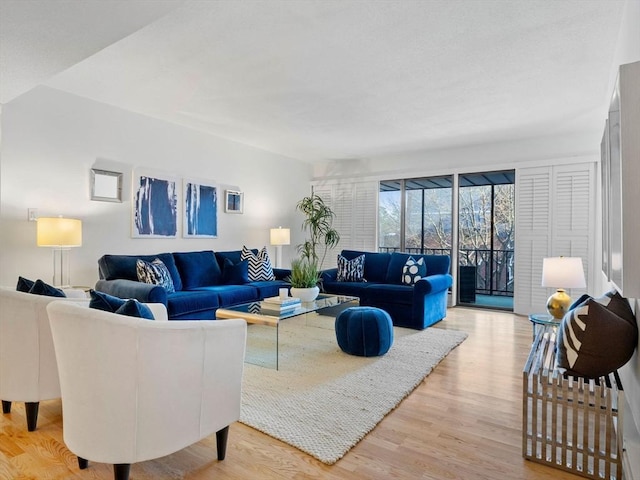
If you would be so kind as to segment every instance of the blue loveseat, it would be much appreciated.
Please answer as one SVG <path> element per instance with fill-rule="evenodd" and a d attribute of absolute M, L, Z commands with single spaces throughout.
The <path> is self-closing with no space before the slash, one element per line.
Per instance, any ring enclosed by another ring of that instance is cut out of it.
<path fill-rule="evenodd" d="M 245 275 L 238 268 L 231 269 L 229 265 L 239 266 L 241 251 L 212 252 L 206 251 L 163 253 L 152 255 L 104 255 L 98 261 L 99 279 L 94 289 L 122 298 L 134 298 L 145 303 L 162 303 L 167 306 L 169 320 L 214 319 L 217 308 L 259 300 L 278 295 L 279 288 L 290 286 L 284 280 L 291 272 L 286 269 L 273 269 L 277 280 L 271 281 L 248 282 Z M 161 286 L 139 282 L 137 277 L 136 263 L 139 258 L 150 262 L 158 258 L 167 266 L 176 292 L 170 293 Z"/>
<path fill-rule="evenodd" d="M 365 282 L 346 282 L 337 280 L 337 268 L 326 270 L 322 273 L 323 290 L 328 293 L 355 296 L 360 297 L 360 305 L 377 307 L 389 312 L 394 325 L 416 329 L 423 329 L 445 318 L 446 314 L 448 289 L 452 286 L 452 278 L 449 273 L 450 257 L 441 255 L 424 255 L 400 253 L 378 253 L 349 250 L 343 250 L 341 255 L 349 260 L 365 254 L 364 273 Z M 402 270 L 410 255 L 416 260 L 424 256 L 427 275 L 412 286 L 402 284 Z"/>

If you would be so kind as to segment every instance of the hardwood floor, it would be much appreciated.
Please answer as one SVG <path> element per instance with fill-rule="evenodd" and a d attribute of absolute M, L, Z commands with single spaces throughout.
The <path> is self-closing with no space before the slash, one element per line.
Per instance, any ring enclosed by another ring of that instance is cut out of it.
<path fill-rule="evenodd" d="M 131 480 L 278 479 L 452 479 L 558 479 L 577 480 L 581 477 L 524 460 L 521 455 L 522 369 L 531 344 L 532 334 L 530 323 L 526 318 L 506 313 L 457 307 L 449 310 L 447 319 L 434 327 L 465 331 L 470 336 L 447 356 L 411 395 L 386 417 L 375 429 L 333 466 L 327 466 L 292 447 L 239 423 L 231 425 L 226 461 L 215 461 L 215 435 L 170 456 L 132 465 Z M 88 469 L 79 471 L 75 456 L 67 450 L 62 439 L 61 400 L 41 402 L 37 431 L 27 432 L 23 404 L 14 404 L 11 414 L 0 416 L 0 480 L 113 479 L 111 465 L 91 463 Z"/>

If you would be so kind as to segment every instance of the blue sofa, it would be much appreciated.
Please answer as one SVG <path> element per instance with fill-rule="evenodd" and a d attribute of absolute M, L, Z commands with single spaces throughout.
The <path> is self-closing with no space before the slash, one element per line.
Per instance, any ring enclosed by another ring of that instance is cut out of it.
<path fill-rule="evenodd" d="M 452 278 L 449 273 L 450 257 L 442 255 L 426 255 L 399 253 L 379 253 L 348 250 L 342 250 L 341 255 L 349 260 L 365 254 L 364 273 L 365 282 L 349 282 L 337 281 L 337 268 L 326 270 L 322 273 L 323 288 L 326 293 L 356 296 L 360 298 L 360 305 L 377 307 L 389 312 L 394 325 L 416 329 L 423 329 L 445 318 L 446 314 L 448 290 L 452 284 Z M 413 286 L 402 285 L 402 269 L 410 255 L 417 260 L 424 257 L 428 275 Z"/>
<path fill-rule="evenodd" d="M 230 306 L 236 304 L 261 300 L 267 297 L 278 296 L 279 288 L 291 286 L 284 280 L 291 272 L 287 269 L 274 269 L 275 281 L 248 282 L 235 270 L 229 276 L 230 267 L 225 272 L 225 263 L 236 265 L 240 263 L 241 251 L 212 252 L 206 251 L 163 253 L 152 255 L 104 255 L 98 261 L 99 279 L 94 289 L 122 298 L 134 298 L 142 302 L 162 303 L 166 306 L 170 320 L 214 319 L 217 308 Z M 170 293 L 161 286 L 139 282 L 137 277 L 136 266 L 137 258 L 151 262 L 156 258 L 162 260 L 169 270 L 176 292 Z"/>

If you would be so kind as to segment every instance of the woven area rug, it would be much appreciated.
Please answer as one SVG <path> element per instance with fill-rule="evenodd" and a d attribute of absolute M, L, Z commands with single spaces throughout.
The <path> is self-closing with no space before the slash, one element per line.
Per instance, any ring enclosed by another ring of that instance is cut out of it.
<path fill-rule="evenodd" d="M 337 345 L 331 317 L 316 316 L 311 320 L 300 317 L 281 322 L 279 337 L 279 371 L 246 363 L 244 372 L 241 422 L 296 447 L 327 464 L 333 464 L 341 458 L 369 432 L 417 386 L 447 354 L 467 337 L 466 333 L 432 328 L 421 331 L 394 327 L 394 344 L 385 356 L 370 358 L 357 357 L 343 353 Z M 274 328 L 253 325 L 249 327 L 248 351 L 254 355 L 264 348 L 266 354 L 273 349 Z"/>

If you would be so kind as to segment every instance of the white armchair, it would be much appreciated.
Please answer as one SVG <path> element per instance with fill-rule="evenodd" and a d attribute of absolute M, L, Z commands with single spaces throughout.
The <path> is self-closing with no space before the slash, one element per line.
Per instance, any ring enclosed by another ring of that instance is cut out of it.
<path fill-rule="evenodd" d="M 11 413 L 12 402 L 25 402 L 28 432 L 36 429 L 40 401 L 60 398 L 60 388 L 58 378 L 58 372 L 46 307 L 51 302 L 60 298 L 25 293 L 4 287 L 0 287 L 0 397 L 4 414 Z M 81 298 L 71 298 L 65 300 L 79 301 L 83 297 L 87 304 L 86 295 L 81 291 L 73 291 L 69 293 Z"/>
<path fill-rule="evenodd" d="M 47 308 L 49 314 L 59 371 L 62 397 L 64 442 L 78 458 L 80 468 L 86 468 L 89 460 L 114 464 L 114 475 L 117 480 L 128 480 L 130 464 L 167 455 L 186 447 L 216 432 L 218 460 L 224 459 L 229 425 L 239 419 L 241 404 L 241 388 L 246 339 L 246 324 L 243 320 L 158 322 L 129 317 L 81 307 L 65 302 L 52 302 Z"/>

